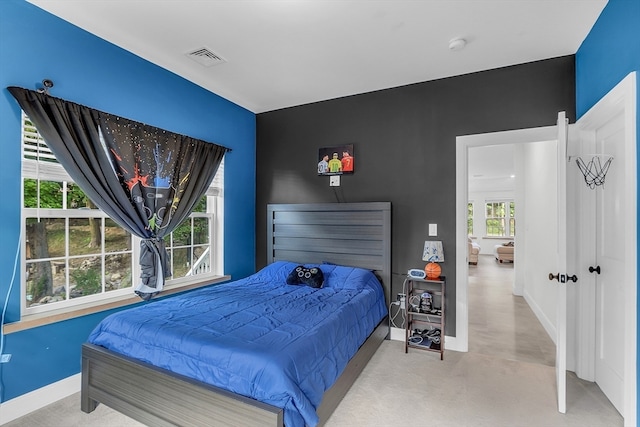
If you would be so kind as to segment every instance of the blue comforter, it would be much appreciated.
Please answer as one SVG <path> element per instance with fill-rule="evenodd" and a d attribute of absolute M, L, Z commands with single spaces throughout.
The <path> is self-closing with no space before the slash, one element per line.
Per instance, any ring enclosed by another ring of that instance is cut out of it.
<path fill-rule="evenodd" d="M 244 279 L 201 289 L 170 298 L 156 301 L 109 316 L 90 334 L 89 342 L 148 363 L 284 409 L 284 420 L 287 427 L 314 426 L 318 423 L 316 408 L 320 405 L 323 394 L 334 382 L 363 342 L 387 313 L 383 290 L 375 275 L 370 270 L 327 264 L 315 265 L 324 272 L 324 287 L 317 289 L 302 285 L 286 285 L 286 277 L 299 264 L 279 261 Z"/>

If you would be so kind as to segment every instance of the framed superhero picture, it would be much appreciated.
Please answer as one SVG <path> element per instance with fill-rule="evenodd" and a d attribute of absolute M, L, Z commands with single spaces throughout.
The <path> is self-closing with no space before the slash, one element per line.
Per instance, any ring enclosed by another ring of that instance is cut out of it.
<path fill-rule="evenodd" d="M 350 174 L 354 172 L 354 156 L 353 143 L 339 146 L 320 148 L 318 155 L 317 171 L 318 175 L 333 175 Z"/>

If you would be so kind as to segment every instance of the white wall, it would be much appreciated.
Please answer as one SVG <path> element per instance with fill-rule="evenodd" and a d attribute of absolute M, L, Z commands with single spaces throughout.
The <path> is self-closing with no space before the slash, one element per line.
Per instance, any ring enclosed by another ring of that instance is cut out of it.
<path fill-rule="evenodd" d="M 524 285 L 523 295 L 534 312 L 551 337 L 555 340 L 556 310 L 556 302 L 557 286 L 547 278 L 550 271 L 544 271 L 541 266 L 556 264 L 557 255 L 556 244 L 558 227 L 557 222 L 557 205 L 556 190 L 557 186 L 556 153 L 556 141 L 547 141 L 523 144 L 524 155 L 527 161 L 523 163 L 524 207 L 526 212 L 524 216 L 524 234 L 527 239 L 523 242 L 518 242 L 518 246 L 523 246 L 527 257 L 519 257 L 517 261 L 525 269 L 521 272 L 527 279 Z"/>
<path fill-rule="evenodd" d="M 514 198 L 516 209 L 516 223 L 515 244 L 517 248 L 514 254 L 514 281 L 512 287 L 513 294 L 519 296 L 523 296 L 524 292 L 526 277 L 524 273 L 526 264 L 527 254 L 526 250 L 527 236 L 524 226 L 527 220 L 527 208 L 525 194 L 525 181 L 526 155 L 525 144 L 516 144 L 514 152 L 514 168 L 516 177 Z"/>

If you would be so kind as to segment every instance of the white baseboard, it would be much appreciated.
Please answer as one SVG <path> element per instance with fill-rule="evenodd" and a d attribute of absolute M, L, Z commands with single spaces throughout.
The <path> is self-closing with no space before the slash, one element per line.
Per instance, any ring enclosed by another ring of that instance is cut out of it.
<path fill-rule="evenodd" d="M 7 423 L 21 417 L 80 391 L 81 387 L 81 373 L 72 376 L 46 386 L 15 398 L 0 404 L 0 425 Z"/>
<path fill-rule="evenodd" d="M 556 328 L 552 323 L 546 316 L 542 310 L 536 302 L 534 298 L 525 290 L 523 297 L 536 316 L 543 327 L 555 345 L 556 343 Z"/>
<path fill-rule="evenodd" d="M 390 330 L 390 338 L 391 340 L 402 341 L 404 342 L 405 338 L 405 329 L 403 328 L 391 327 Z"/>
<path fill-rule="evenodd" d="M 460 345 L 461 341 L 457 340 L 457 338 L 455 337 L 449 336 L 445 336 L 445 350 L 461 352 L 466 352 L 469 351 Z"/>

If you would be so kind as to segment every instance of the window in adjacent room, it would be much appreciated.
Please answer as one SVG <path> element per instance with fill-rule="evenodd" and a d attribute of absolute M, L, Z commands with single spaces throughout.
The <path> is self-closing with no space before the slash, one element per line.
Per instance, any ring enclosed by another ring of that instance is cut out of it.
<path fill-rule="evenodd" d="M 472 236 L 473 234 L 473 218 L 474 206 L 473 202 L 468 202 L 467 211 L 467 232 L 468 236 Z"/>
<path fill-rule="evenodd" d="M 515 204 L 512 200 L 510 203 L 509 201 L 509 236 L 514 238 L 515 234 Z"/>
<path fill-rule="evenodd" d="M 22 251 L 22 286 L 23 314 L 31 314 L 73 306 L 83 303 L 98 303 L 114 296 L 131 295 L 134 282 L 139 279 L 138 258 L 140 240 L 120 227 L 92 203 L 66 173 L 28 118 L 23 113 L 22 140 L 23 151 L 22 170 L 23 193 L 22 224 L 24 237 Z M 192 214 L 166 239 L 173 275 L 166 283 L 167 288 L 186 285 L 222 274 L 220 249 L 221 243 L 222 215 L 216 215 L 222 208 L 224 161 L 220 166 L 211 186 Z"/>
<path fill-rule="evenodd" d="M 486 236 L 491 237 L 513 237 L 515 234 L 515 205 L 513 201 L 494 201 L 485 203 L 486 232 Z"/>

